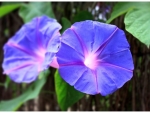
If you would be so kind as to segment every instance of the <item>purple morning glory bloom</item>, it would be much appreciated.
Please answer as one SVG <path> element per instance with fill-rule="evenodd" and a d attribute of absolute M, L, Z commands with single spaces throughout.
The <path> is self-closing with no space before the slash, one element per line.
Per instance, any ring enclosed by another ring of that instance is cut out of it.
<path fill-rule="evenodd" d="M 67 29 L 63 34 L 61 38 L 62 41 L 60 49 L 57 54 L 57 59 L 59 66 L 59 72 L 62 78 L 68 83 L 76 89 L 80 91 L 85 93 L 94 95 L 99 93 L 104 96 L 112 93 L 122 86 L 129 80 L 130 80 L 133 74 L 133 69 L 134 69 L 132 57 L 129 49 L 129 45 L 126 39 L 124 32 L 117 27 L 113 25 L 106 24 L 94 21 L 90 21 L 88 20 L 86 21 L 78 22 L 72 25 L 71 28 Z"/>
<path fill-rule="evenodd" d="M 10 78 L 14 81 L 20 83 L 20 82 L 24 82 L 29 83 L 35 80 L 40 72 L 48 68 L 55 56 L 57 51 L 60 44 L 60 35 L 59 31 L 61 28 L 60 24 L 54 19 L 50 18 L 46 16 L 40 16 L 42 17 L 33 18 L 32 21 L 22 26 L 20 30 L 4 45 L 4 60 L 2 65 L 5 74 L 9 75 Z"/>

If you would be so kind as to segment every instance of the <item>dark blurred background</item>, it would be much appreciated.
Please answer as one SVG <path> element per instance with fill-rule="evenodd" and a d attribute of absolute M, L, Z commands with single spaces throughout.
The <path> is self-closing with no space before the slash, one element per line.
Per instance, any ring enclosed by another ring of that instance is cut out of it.
<path fill-rule="evenodd" d="M 125 15 L 122 15 L 111 22 L 111 24 L 117 25 L 120 29 L 124 30 L 131 48 L 132 56 L 133 54 L 134 64 L 135 68 L 133 78 L 128 82 L 121 88 L 114 93 L 108 96 L 104 97 L 100 95 L 86 95 L 71 107 L 67 110 L 76 111 L 136 111 L 150 111 L 150 54 L 150 50 L 143 44 L 129 33 L 125 31 L 125 30 L 125 26 L 123 20 Z M 91 13 L 93 17 L 93 20 L 104 22 L 109 18 L 113 7 L 116 2 L 52 2 L 52 8 L 55 14 L 57 20 L 61 23 L 61 17 L 65 17 L 72 22 L 78 21 L 73 17 L 82 11 L 87 11 Z M 42 89 L 39 96 L 35 99 L 29 101 L 23 104 L 18 110 L 35 111 L 59 111 L 60 109 L 59 105 L 58 105 L 56 96 L 55 92 L 54 81 L 54 76 L 55 69 L 50 68 L 52 74 L 48 78 L 46 83 Z M 23 20 L 18 14 L 18 8 L 12 12 L 0 18 L 0 65 L 3 61 L 3 46 L 8 40 L 10 38 L 18 31 L 23 24 Z M 12 81 L 8 82 L 9 80 L 3 73 L 2 67 L 0 67 L 0 101 L 3 100 L 9 100 L 22 94 L 22 91 L 25 89 L 22 84 L 17 84 Z M 49 90 L 54 93 L 46 93 L 45 90 Z M 6 83 L 5 86 L 1 85 Z M 2 2 L 0 2 L 0 5 L 2 5 Z"/>

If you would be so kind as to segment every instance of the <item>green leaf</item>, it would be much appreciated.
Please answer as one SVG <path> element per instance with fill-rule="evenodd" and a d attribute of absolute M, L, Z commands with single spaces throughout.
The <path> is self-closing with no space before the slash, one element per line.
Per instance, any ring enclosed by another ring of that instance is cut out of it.
<path fill-rule="evenodd" d="M 22 4 L 21 0 L 20 2 L 3 2 L 2 1 L 1 6 L 5 5 L 16 4 Z"/>
<path fill-rule="evenodd" d="M 64 16 L 61 20 L 62 24 L 61 34 L 62 33 L 68 28 L 71 27 L 71 22 L 66 18 Z"/>
<path fill-rule="evenodd" d="M 7 4 L 9 5 L 4 5 L 0 7 L 0 18 L 6 15 L 16 9 L 20 7 L 21 4 Z"/>
<path fill-rule="evenodd" d="M 81 11 L 75 15 L 73 19 L 73 22 L 77 22 L 87 20 L 93 20 L 93 16 L 90 12 L 86 11 Z"/>
<path fill-rule="evenodd" d="M 11 81 L 9 77 L 10 76 L 6 76 L 6 79 L 4 83 L 0 83 L 0 86 L 6 87 L 4 88 L 7 89 Z"/>
<path fill-rule="evenodd" d="M 29 21 L 33 18 L 39 16 L 46 15 L 52 18 L 55 18 L 54 14 L 52 10 L 52 7 L 50 2 L 31 2 L 27 4 L 23 4 L 21 8 L 20 7 L 19 15 L 21 16 L 25 23 Z"/>
<path fill-rule="evenodd" d="M 147 45 L 149 48 L 150 42 L 150 28 L 149 30 L 150 26 L 150 8 L 144 8 L 146 9 L 133 10 L 127 13 L 125 17 L 125 26 L 126 30 L 132 34 L 132 35 L 138 39 L 143 43 Z"/>
<path fill-rule="evenodd" d="M 118 3 L 114 6 L 114 7 L 110 17 L 107 21 L 106 23 L 109 23 L 116 18 L 128 12 L 129 11 L 131 11 L 133 9 L 141 9 L 146 7 L 149 8 L 150 6 L 150 2 L 120 2 Z"/>
<path fill-rule="evenodd" d="M 51 72 L 49 71 L 51 70 L 46 69 L 48 70 L 44 70 L 41 72 L 40 73 L 38 76 L 38 79 L 42 79 L 44 77 Z"/>
<path fill-rule="evenodd" d="M 67 110 L 67 108 L 71 106 L 84 96 L 84 94 L 74 89 L 75 88 L 71 86 L 62 79 L 59 74 L 58 71 L 56 71 L 55 76 L 55 87 L 57 98 L 58 103 L 62 111 L 63 110 Z M 62 33 L 68 28 L 71 26 L 71 22 L 66 18 L 63 17 L 61 20 L 62 24 L 62 28 L 61 33 Z"/>
<path fill-rule="evenodd" d="M 41 78 L 43 79 L 40 79 L 34 82 L 23 94 L 18 97 L 15 98 L 11 100 L 5 101 L 0 101 L 0 111 L 14 111 L 18 109 L 22 104 L 29 100 L 36 98 L 40 92 L 41 88 L 42 88 L 46 81 L 47 76 L 49 72 L 47 70 L 47 74 L 43 77 Z"/>
<path fill-rule="evenodd" d="M 55 86 L 57 98 L 58 103 L 62 111 L 63 109 L 64 111 L 68 109 L 67 108 L 71 106 L 84 96 L 84 94 L 76 90 L 75 90 L 73 86 L 71 86 L 62 79 L 59 74 L 58 71 L 56 71 L 55 76 Z"/>
<path fill-rule="evenodd" d="M 10 76 L 6 76 L 6 80 L 4 84 L 5 89 L 7 89 L 11 81 L 12 80 L 8 77 Z"/>

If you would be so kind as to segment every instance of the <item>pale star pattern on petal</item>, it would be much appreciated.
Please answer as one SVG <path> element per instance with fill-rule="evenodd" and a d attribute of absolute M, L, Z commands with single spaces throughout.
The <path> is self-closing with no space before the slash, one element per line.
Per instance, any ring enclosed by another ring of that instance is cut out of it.
<path fill-rule="evenodd" d="M 54 19 L 50 18 L 46 16 L 39 16 L 41 17 L 36 17 L 34 18 L 29 22 L 23 25 L 19 31 L 11 38 L 9 40 L 4 46 L 4 58 L 2 66 L 5 74 L 6 74 L 14 81 L 20 83 L 24 82 L 29 83 L 37 79 L 39 73 L 49 67 L 56 54 L 56 53 L 59 49 L 60 43 L 60 35 L 59 30 L 61 29 L 61 25 Z"/>
<path fill-rule="evenodd" d="M 133 77 L 133 71 L 134 67 L 132 57 L 126 37 L 123 31 L 114 25 L 107 24 L 89 20 L 85 20 L 87 21 L 77 22 L 74 24 L 63 33 L 61 37 L 62 40 L 60 49 L 57 54 L 57 59 L 59 66 L 59 72 L 62 78 L 76 89 L 82 92 L 93 95 L 101 93 L 100 94 L 104 96 L 105 96 L 112 93 L 122 86 Z"/>

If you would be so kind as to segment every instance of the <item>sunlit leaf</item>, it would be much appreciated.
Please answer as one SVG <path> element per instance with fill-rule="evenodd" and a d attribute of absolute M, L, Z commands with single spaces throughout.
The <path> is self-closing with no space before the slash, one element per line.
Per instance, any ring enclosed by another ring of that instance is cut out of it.
<path fill-rule="evenodd" d="M 113 10 L 110 17 L 107 21 L 106 23 L 109 23 L 116 18 L 120 16 L 133 9 L 136 9 L 147 8 L 145 7 L 149 8 L 150 6 L 150 2 L 118 2 L 113 8 Z"/>
<path fill-rule="evenodd" d="M 22 18 L 24 21 L 24 22 L 28 22 L 29 21 L 33 18 L 37 16 L 47 15 L 48 16 L 52 18 L 55 18 L 52 8 L 51 3 L 49 2 L 31 2 L 27 4 L 23 4 L 21 8 L 20 9 L 19 14 Z"/>
<path fill-rule="evenodd" d="M 18 4 L 10 4 L 4 5 L 0 7 L 0 18 L 6 15 L 16 9 L 20 7 L 22 5 L 20 4 L 16 3 Z"/>
<path fill-rule="evenodd" d="M 147 45 L 149 48 L 150 42 L 150 29 L 149 31 L 150 25 L 150 9 L 148 8 L 143 9 L 145 8 L 137 10 L 133 10 L 127 13 L 125 17 L 125 26 L 126 30 L 132 34 L 132 35 L 138 39 L 143 43 Z"/>
<path fill-rule="evenodd" d="M 55 86 L 57 98 L 58 103 L 62 111 L 63 110 L 68 110 L 66 109 L 74 104 L 80 99 L 84 96 L 84 94 L 74 89 L 75 88 L 71 86 L 62 79 L 59 74 L 58 71 L 56 71 L 55 76 Z"/>

